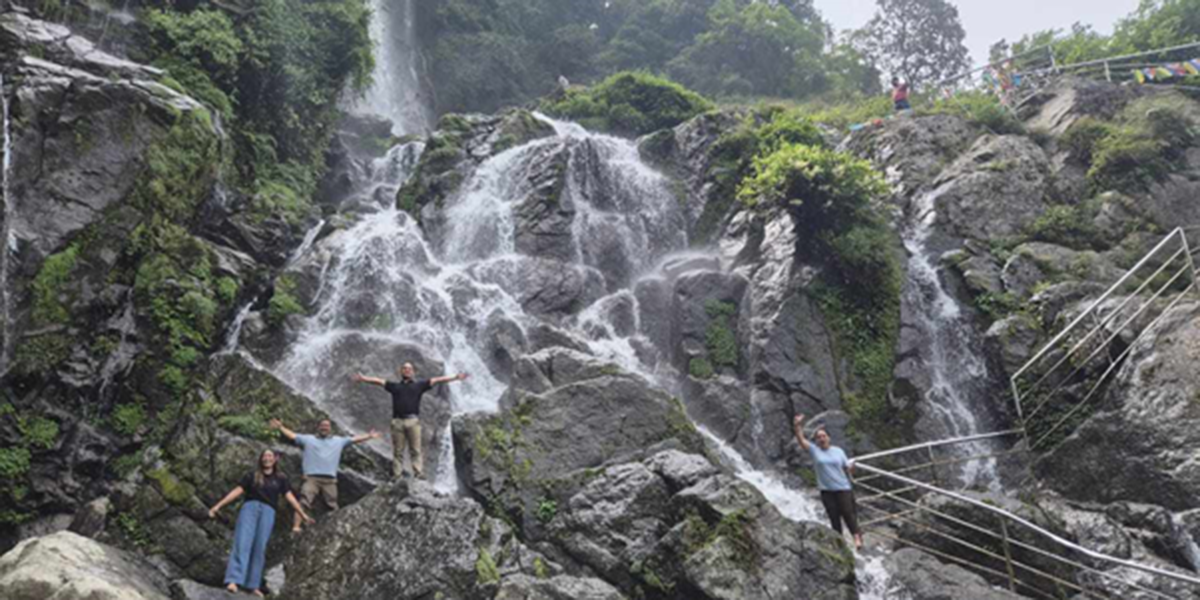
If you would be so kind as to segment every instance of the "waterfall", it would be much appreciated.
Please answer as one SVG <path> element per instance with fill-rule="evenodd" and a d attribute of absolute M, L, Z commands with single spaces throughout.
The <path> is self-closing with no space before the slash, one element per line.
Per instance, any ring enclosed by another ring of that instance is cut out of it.
<path fill-rule="evenodd" d="M 375 114 L 391 119 L 395 134 L 424 133 L 430 129 L 434 116 L 422 90 L 419 52 L 416 24 L 416 0 L 372 0 L 373 17 L 370 28 L 371 37 L 375 45 L 375 68 L 373 74 L 373 85 L 354 107 L 355 112 Z"/>
<path fill-rule="evenodd" d="M 3 320 L 0 345 L 0 375 L 6 373 L 9 367 L 10 351 L 12 347 L 11 299 L 9 281 L 12 257 L 17 250 L 17 239 L 11 223 L 16 215 L 10 194 L 10 177 L 12 146 L 10 112 L 10 105 L 2 74 L 0 74 L 0 104 L 3 114 L 3 156 L 0 168 L 0 199 L 3 203 L 3 222 L 0 226 L 0 237 L 3 241 L 3 246 L 0 250 L 0 316 Z"/>
<path fill-rule="evenodd" d="M 824 516 L 813 498 L 803 492 L 789 488 L 770 474 L 755 469 L 733 448 L 703 426 L 698 425 L 697 430 L 716 447 L 721 456 L 740 478 L 759 490 L 786 518 L 795 521 L 825 522 Z"/>
<path fill-rule="evenodd" d="M 450 415 L 497 411 L 507 385 L 492 373 L 484 353 L 488 322 L 504 318 L 523 331 L 544 320 L 522 307 L 522 279 L 545 268 L 560 269 L 583 280 L 609 282 L 592 305 L 559 323 L 598 356 L 654 379 L 654 370 L 635 353 L 635 338 L 641 337 L 637 327 L 619 327 L 610 308 L 625 303 L 637 308 L 632 286 L 666 257 L 687 247 L 682 211 L 666 178 L 642 164 L 632 141 L 587 132 L 564 123 L 552 122 L 560 134 L 515 147 L 484 160 L 444 204 L 438 225 L 426 231 L 412 216 L 394 208 L 394 193 L 412 172 L 411 147 L 398 146 L 371 166 L 371 176 L 351 196 L 357 199 L 357 211 L 375 197 L 374 212 L 359 215 L 351 227 L 335 232 L 316 243 L 323 263 L 316 307 L 273 372 L 343 422 L 356 423 L 341 395 L 349 361 L 414 348 L 444 364 L 446 372 L 469 372 L 472 377 L 451 387 Z M 573 259 L 524 256 L 515 250 L 516 206 L 531 193 L 535 157 L 550 152 L 568 152 L 568 174 L 563 197 L 575 207 L 573 230 L 605 241 L 607 245 L 592 244 L 588 237 L 574 241 L 580 248 Z M 431 475 L 439 489 L 454 491 L 453 450 L 448 426 L 438 431 L 435 454 L 442 457 L 439 470 Z M 303 257 L 292 268 L 303 268 Z M 391 193 L 376 193 L 381 185 Z"/>
<path fill-rule="evenodd" d="M 903 240 L 909 256 L 902 300 L 924 342 L 920 353 L 923 366 L 931 380 L 925 399 L 945 437 L 966 436 L 983 432 L 975 411 L 986 405 L 991 393 L 988 369 L 981 345 L 982 336 L 970 318 L 945 288 L 930 242 L 937 216 L 936 201 L 943 192 L 941 188 L 918 196 L 910 224 L 903 234 Z M 986 485 L 994 488 L 999 485 L 995 459 L 980 459 L 963 463 L 960 482 L 967 486 Z M 963 446 L 965 451 L 976 455 L 987 453 L 988 443 L 978 442 Z"/>
<path fill-rule="evenodd" d="M 240 341 L 240 336 L 245 322 L 257 301 L 256 297 L 239 309 L 229 329 L 224 346 L 218 354 L 231 354 L 237 351 Z"/>

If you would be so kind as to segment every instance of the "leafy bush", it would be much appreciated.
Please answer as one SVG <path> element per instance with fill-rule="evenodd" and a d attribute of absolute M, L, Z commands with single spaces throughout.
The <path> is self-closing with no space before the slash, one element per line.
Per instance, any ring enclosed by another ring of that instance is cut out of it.
<path fill-rule="evenodd" d="M 1117 125 L 1109 126 L 1105 134 L 1094 141 L 1091 155 L 1092 163 L 1087 175 L 1095 192 L 1111 190 L 1138 191 L 1166 175 L 1184 163 L 1186 149 L 1194 144 L 1197 135 L 1188 100 L 1175 96 L 1159 96 L 1140 100 L 1127 107 L 1120 116 Z"/>
<path fill-rule="evenodd" d="M 12 480 L 22 477 L 28 472 L 30 465 L 31 454 L 28 449 L 21 447 L 6 447 L 0 449 L 0 479 Z"/>
<path fill-rule="evenodd" d="M 1023 125 L 1008 108 L 1002 105 L 996 96 L 983 92 L 955 93 L 952 98 L 942 98 L 930 99 L 918 105 L 917 113 L 921 115 L 938 114 L 949 114 L 956 115 L 998 134 L 1022 134 L 1026 133 Z"/>
<path fill-rule="evenodd" d="M 304 308 L 293 294 L 296 287 L 294 280 L 287 276 L 281 276 L 276 282 L 274 292 L 268 305 L 267 320 L 273 326 L 279 326 L 291 315 L 304 313 Z"/>
<path fill-rule="evenodd" d="M 795 215 L 801 239 L 814 240 L 830 232 L 845 231 L 857 222 L 870 219 L 870 204 L 873 199 L 886 193 L 888 188 L 883 178 L 867 161 L 842 153 L 818 147 L 802 145 L 786 145 L 771 154 L 754 159 L 754 174 L 743 181 L 738 191 L 738 198 L 749 207 L 765 204 L 789 207 Z"/>
<path fill-rule="evenodd" d="M 26 446 L 31 448 L 52 449 L 60 431 L 58 423 L 53 420 L 38 416 L 27 416 L 18 419 L 18 429 L 22 437 L 22 443 Z"/>
<path fill-rule="evenodd" d="M 113 430 L 124 436 L 132 436 L 138 433 L 146 422 L 146 416 L 144 408 L 139 404 L 121 404 L 115 407 L 109 418 Z"/>
<path fill-rule="evenodd" d="M 1030 224 L 1027 233 L 1030 239 L 1059 245 L 1078 250 L 1103 250 L 1106 246 L 1091 219 L 1079 206 L 1055 206 L 1050 208 Z"/>
<path fill-rule="evenodd" d="M 544 524 L 548 523 L 554 519 L 557 514 L 558 504 L 555 500 L 548 498 L 542 498 L 538 503 L 536 514 L 538 521 Z"/>
<path fill-rule="evenodd" d="M 708 359 L 701 357 L 690 359 L 689 366 L 689 374 L 693 377 L 699 379 L 710 379 L 716 374 L 712 364 Z"/>
<path fill-rule="evenodd" d="M 701 96 L 669 80 L 642 72 L 622 72 L 614 75 L 585 90 L 568 90 L 561 98 L 546 100 L 541 108 L 549 114 L 577 120 L 586 127 L 628 135 L 641 135 L 675 126 L 712 108 L 712 104 Z"/>
<path fill-rule="evenodd" d="M 42 325 L 66 323 L 70 317 L 67 307 L 60 298 L 66 286 L 72 279 L 72 273 L 77 263 L 78 245 L 71 245 L 67 249 L 46 258 L 31 285 L 33 300 L 32 316 L 35 322 Z"/>

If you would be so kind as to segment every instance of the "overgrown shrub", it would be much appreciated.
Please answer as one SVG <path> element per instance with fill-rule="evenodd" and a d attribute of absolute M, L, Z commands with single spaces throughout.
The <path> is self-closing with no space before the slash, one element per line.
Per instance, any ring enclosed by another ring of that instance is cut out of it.
<path fill-rule="evenodd" d="M 567 90 L 562 97 L 545 101 L 541 108 L 549 114 L 576 120 L 587 128 L 635 136 L 673 127 L 712 108 L 710 101 L 676 83 L 644 72 L 624 72 L 616 74 L 589 88 Z"/>
<path fill-rule="evenodd" d="M 1078 250 L 1102 250 L 1106 247 L 1100 233 L 1096 228 L 1084 209 L 1078 206 L 1053 206 L 1032 222 L 1028 228 L 1027 235 L 1031 240 L 1051 243 Z"/>
<path fill-rule="evenodd" d="M 1197 133 L 1188 100 L 1171 95 L 1147 98 L 1133 103 L 1123 111 L 1115 124 L 1108 127 L 1103 136 L 1096 132 L 1091 154 L 1091 165 L 1087 175 L 1094 192 L 1111 191 L 1140 191 L 1183 165 L 1187 148 L 1195 144 Z"/>

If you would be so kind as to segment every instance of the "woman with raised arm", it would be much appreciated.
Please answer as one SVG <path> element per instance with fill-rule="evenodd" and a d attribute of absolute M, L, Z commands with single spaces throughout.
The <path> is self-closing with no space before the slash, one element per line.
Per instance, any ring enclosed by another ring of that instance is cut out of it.
<path fill-rule="evenodd" d="M 794 434 L 799 444 L 812 458 L 822 501 L 832 527 L 840 535 L 843 531 L 843 522 L 853 535 L 856 548 L 861 548 L 863 544 L 862 535 L 857 520 L 855 499 L 851 479 L 853 472 L 853 465 L 841 448 L 832 445 L 830 436 L 824 427 L 818 427 L 811 442 L 803 435 L 804 414 L 799 414 L 794 417 Z"/>
<path fill-rule="evenodd" d="M 258 596 L 264 596 L 262 585 L 266 548 L 274 525 L 276 508 L 279 497 L 283 496 L 298 514 L 310 525 L 314 522 L 305 512 L 290 488 L 286 475 L 277 468 L 277 456 L 271 449 L 262 451 L 257 465 L 253 472 L 247 474 L 235 488 L 209 510 L 209 517 L 215 519 L 221 508 L 233 502 L 244 494 L 247 498 L 238 515 L 231 552 L 224 580 L 228 591 L 233 592 L 247 590 Z"/>

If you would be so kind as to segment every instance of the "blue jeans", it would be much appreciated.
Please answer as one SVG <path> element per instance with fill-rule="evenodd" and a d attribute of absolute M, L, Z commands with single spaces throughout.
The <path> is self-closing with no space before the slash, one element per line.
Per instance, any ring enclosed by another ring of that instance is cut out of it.
<path fill-rule="evenodd" d="M 275 509 L 259 501 L 247 501 L 240 510 L 235 529 L 233 544 L 224 580 L 226 585 L 233 583 L 244 589 L 255 590 L 261 588 L 265 562 L 265 553 L 275 520 Z"/>

